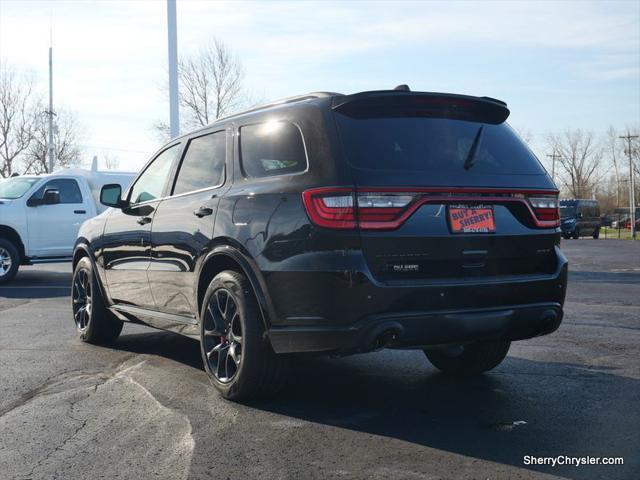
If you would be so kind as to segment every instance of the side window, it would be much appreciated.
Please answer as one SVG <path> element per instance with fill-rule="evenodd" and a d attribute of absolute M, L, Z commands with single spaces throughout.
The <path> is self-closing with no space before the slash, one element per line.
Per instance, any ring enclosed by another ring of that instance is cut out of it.
<path fill-rule="evenodd" d="M 285 122 L 266 122 L 266 123 L 244 126 L 240 128 L 240 155 L 242 168 L 246 177 L 256 178 L 296 173 L 304 171 L 307 167 L 307 159 L 302 135 L 298 127 L 291 123 Z"/>
<path fill-rule="evenodd" d="M 135 204 L 152 200 L 161 197 L 167 179 L 174 159 L 179 150 L 179 143 L 165 150 L 156 157 L 137 180 L 133 187 L 129 198 L 131 203 Z"/>
<path fill-rule="evenodd" d="M 594 215 L 594 209 L 592 205 L 590 204 L 585 204 L 584 208 L 583 206 L 584 217 L 587 218 L 592 218 Z"/>
<path fill-rule="evenodd" d="M 73 179 L 54 179 L 47 182 L 35 192 L 31 198 L 36 199 L 42 199 L 42 198 L 46 189 L 56 189 L 59 191 L 61 204 L 83 204 L 83 198 L 77 181 Z"/>
<path fill-rule="evenodd" d="M 226 133 L 222 131 L 191 139 L 188 144 L 187 149 L 179 169 L 173 193 L 174 195 L 220 185 L 224 182 L 226 150 Z"/>

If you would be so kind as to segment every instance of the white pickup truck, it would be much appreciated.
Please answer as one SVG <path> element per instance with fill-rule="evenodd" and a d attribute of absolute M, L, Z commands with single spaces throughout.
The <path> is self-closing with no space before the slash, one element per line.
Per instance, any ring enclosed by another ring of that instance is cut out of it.
<path fill-rule="evenodd" d="M 106 184 L 120 184 L 124 192 L 136 174 L 125 172 L 104 172 L 92 170 L 69 169 L 46 175 L 32 176 L 26 175 L 0 180 L 0 284 L 7 283 L 15 276 L 20 265 L 66 261 L 70 260 L 80 225 L 86 220 L 95 216 L 105 209 L 99 202 L 100 188 Z"/>

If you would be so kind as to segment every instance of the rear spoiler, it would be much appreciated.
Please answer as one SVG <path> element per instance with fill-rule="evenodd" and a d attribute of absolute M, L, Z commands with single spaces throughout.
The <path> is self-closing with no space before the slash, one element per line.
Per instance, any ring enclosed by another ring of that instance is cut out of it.
<path fill-rule="evenodd" d="M 342 114 L 356 118 L 397 117 L 404 116 L 446 118 L 493 124 L 503 123 L 508 117 L 510 113 L 505 102 L 489 97 L 478 97 L 445 93 L 413 92 L 390 90 L 363 92 L 351 95 L 333 97 L 331 109 Z"/>

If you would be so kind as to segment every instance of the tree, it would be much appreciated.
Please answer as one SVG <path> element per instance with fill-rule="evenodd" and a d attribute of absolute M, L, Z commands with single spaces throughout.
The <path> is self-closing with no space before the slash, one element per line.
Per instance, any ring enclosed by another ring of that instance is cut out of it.
<path fill-rule="evenodd" d="M 77 167 L 80 163 L 81 150 L 78 145 L 81 134 L 76 117 L 71 112 L 64 110 L 59 110 L 54 117 L 54 168 L 65 167 Z M 39 121 L 35 125 L 33 138 L 31 143 L 24 155 L 25 173 L 41 174 L 42 173 L 49 173 L 48 151 L 48 122 L 44 115 L 41 115 Z"/>
<path fill-rule="evenodd" d="M 607 132 L 606 143 L 607 154 L 613 168 L 615 183 L 615 191 L 616 199 L 615 204 L 616 208 L 620 208 L 622 185 L 621 170 L 622 168 L 621 161 L 623 161 L 623 149 L 621 149 L 621 143 L 618 137 L 619 134 L 612 125 L 610 126 Z"/>
<path fill-rule="evenodd" d="M 185 129 L 190 129 L 208 125 L 217 119 L 251 103 L 250 96 L 244 88 L 244 70 L 240 60 L 221 39 L 214 38 L 210 43 L 195 54 L 180 57 L 178 64 L 179 101 L 180 106 L 181 126 Z M 156 122 L 154 128 L 164 140 L 170 137 L 169 126 L 164 122 Z"/>
<path fill-rule="evenodd" d="M 30 146 L 34 137 L 34 126 L 36 122 L 36 108 L 37 104 L 33 90 L 33 82 L 30 76 L 19 73 L 0 60 L 0 176 L 9 177 L 14 171 L 16 161 Z"/>
<path fill-rule="evenodd" d="M 203 126 L 228 113 L 238 107 L 242 100 L 241 95 L 243 88 L 244 71 L 240 61 L 221 40 L 214 38 L 212 42 L 196 55 L 181 58 L 178 65 L 181 106 L 186 109 L 185 113 L 187 123 L 194 127 Z"/>
<path fill-rule="evenodd" d="M 600 177 L 600 169 L 603 156 L 603 152 L 592 132 L 586 132 L 578 130 L 567 130 L 562 134 L 558 135 L 554 134 L 549 135 L 548 140 L 549 146 L 560 155 L 558 162 L 560 178 L 570 195 L 575 198 L 588 198 L 593 196 L 595 187 Z"/>
<path fill-rule="evenodd" d="M 118 168 L 119 164 L 119 160 L 118 156 L 111 153 L 111 152 L 108 151 L 103 154 L 103 158 L 106 170 L 115 170 Z"/>
<path fill-rule="evenodd" d="M 534 136 L 530 129 L 526 128 L 513 127 L 518 135 L 526 144 L 530 146 L 532 144 Z"/>

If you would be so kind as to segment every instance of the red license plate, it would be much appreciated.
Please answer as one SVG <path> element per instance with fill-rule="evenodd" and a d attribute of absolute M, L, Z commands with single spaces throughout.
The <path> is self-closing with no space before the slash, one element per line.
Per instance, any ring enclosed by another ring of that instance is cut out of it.
<path fill-rule="evenodd" d="M 475 206 L 457 205 L 450 205 L 448 211 L 450 225 L 453 233 L 492 233 L 496 231 L 493 207 L 482 205 Z"/>

